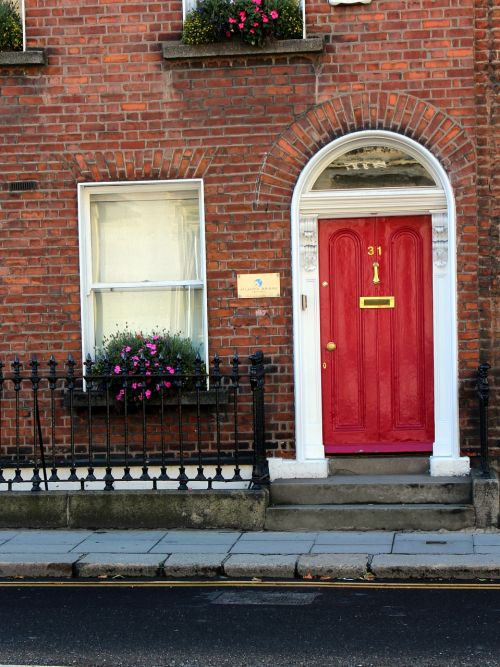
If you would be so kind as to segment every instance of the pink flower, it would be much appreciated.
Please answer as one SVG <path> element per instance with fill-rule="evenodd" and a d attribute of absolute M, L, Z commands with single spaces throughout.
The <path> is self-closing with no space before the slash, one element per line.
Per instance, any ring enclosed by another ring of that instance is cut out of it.
<path fill-rule="evenodd" d="M 145 392 L 146 399 L 149 399 L 151 395 L 152 392 L 151 392 L 148 388 Z"/>
<path fill-rule="evenodd" d="M 133 390 L 137 389 L 138 385 L 137 383 L 132 383 L 132 389 L 135 389 Z"/>
<path fill-rule="evenodd" d="M 272 10 L 270 13 L 271 18 L 273 19 L 277 19 L 279 15 L 277 11 L 276 10 Z"/>
<path fill-rule="evenodd" d="M 254 22 L 253 25 L 255 27 L 257 27 L 259 25 L 258 22 Z"/>
<path fill-rule="evenodd" d="M 229 17 L 229 23 L 232 24 L 236 24 L 237 22 L 237 20 L 232 17 Z"/>
<path fill-rule="evenodd" d="M 239 14 L 241 21 L 244 21 L 246 18 L 246 12 L 244 11 L 240 11 Z"/>
<path fill-rule="evenodd" d="M 117 374 L 119 374 L 121 372 L 121 368 L 120 365 L 115 365 L 114 369 L 114 373 Z"/>
<path fill-rule="evenodd" d="M 168 369 L 170 374 L 175 374 L 175 370 L 172 368 L 170 368 Z"/>
<path fill-rule="evenodd" d="M 258 6 L 260 6 L 262 4 L 262 0 L 251 0 Z"/>
<path fill-rule="evenodd" d="M 116 400 L 122 400 L 123 397 L 125 392 L 124 389 L 121 389 L 117 395 L 115 396 Z"/>
<path fill-rule="evenodd" d="M 166 388 L 170 388 L 171 387 L 171 383 L 166 381 L 164 381 L 164 385 Z"/>
<path fill-rule="evenodd" d="M 151 338 L 155 341 L 159 339 L 159 336 L 157 335 L 155 335 Z"/>
<path fill-rule="evenodd" d="M 269 20 L 267 16 L 263 14 L 262 17 L 263 24 L 264 23 L 268 23 L 269 21 Z"/>
<path fill-rule="evenodd" d="M 255 30 L 251 29 L 250 28 L 249 33 L 254 34 L 255 34 Z"/>

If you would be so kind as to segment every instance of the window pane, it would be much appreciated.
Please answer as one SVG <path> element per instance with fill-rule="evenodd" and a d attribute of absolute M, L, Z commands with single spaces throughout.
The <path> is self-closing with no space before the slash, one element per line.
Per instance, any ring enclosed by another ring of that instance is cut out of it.
<path fill-rule="evenodd" d="M 199 207 L 197 193 L 170 192 L 156 193 L 146 192 L 141 197 L 129 194 L 101 195 L 91 195 L 91 218 L 93 282 L 132 282 L 178 280 L 197 280 L 201 279 Z"/>
<path fill-rule="evenodd" d="M 312 190 L 326 190 L 364 188 L 403 187 L 431 187 L 436 185 L 434 180 L 424 167 L 413 157 L 399 150 L 385 146 L 368 146 L 350 151 L 334 160 L 321 174 L 313 185 Z"/>
<path fill-rule="evenodd" d="M 104 337 L 112 333 L 126 329 L 136 332 L 142 331 L 145 335 L 154 330 L 165 330 L 173 334 L 179 333 L 185 337 L 189 337 L 202 354 L 204 340 L 202 307 L 203 299 L 203 290 L 197 289 L 180 288 L 178 289 L 152 290 L 145 291 L 141 290 L 98 292 L 94 293 L 96 344 L 97 348 L 101 345 Z"/>

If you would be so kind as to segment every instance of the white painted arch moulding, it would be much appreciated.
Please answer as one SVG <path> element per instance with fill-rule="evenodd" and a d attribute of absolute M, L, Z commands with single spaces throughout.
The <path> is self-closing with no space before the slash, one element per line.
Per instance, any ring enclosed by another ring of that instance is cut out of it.
<path fill-rule="evenodd" d="M 470 470 L 469 457 L 460 457 L 458 418 L 458 364 L 456 310 L 456 223 L 453 191 L 445 171 L 431 152 L 410 138 L 385 130 L 367 130 L 353 133 L 332 141 L 311 158 L 299 177 L 293 194 L 291 216 L 292 248 L 296 430 L 296 459 L 269 459 L 271 477 L 327 477 L 328 469 L 322 438 L 320 355 L 319 286 L 317 266 L 317 219 L 323 217 L 355 217 L 374 215 L 431 214 L 433 229 L 433 295 L 435 426 L 435 440 L 430 461 L 431 475 L 467 475 Z M 315 192 L 310 190 L 317 177 L 332 160 L 353 149 L 376 144 L 399 149 L 411 155 L 425 167 L 437 184 L 435 188 L 387 188 L 382 197 L 378 190 Z M 302 310 L 302 294 L 307 297 L 307 308 Z"/>

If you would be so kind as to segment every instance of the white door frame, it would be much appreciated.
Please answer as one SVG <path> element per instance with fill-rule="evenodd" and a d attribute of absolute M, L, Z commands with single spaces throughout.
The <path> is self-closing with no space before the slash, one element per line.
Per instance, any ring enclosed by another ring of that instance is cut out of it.
<path fill-rule="evenodd" d="M 456 300 L 456 225 L 454 197 L 449 179 L 437 159 L 425 148 L 413 140 L 392 132 L 380 130 L 367 130 L 353 133 L 333 141 L 318 152 L 309 162 L 300 175 L 293 194 L 291 217 L 293 289 L 296 455 L 295 459 L 270 459 L 271 477 L 325 477 L 328 473 L 322 434 L 321 367 L 318 262 L 318 218 L 334 218 L 421 214 L 430 214 L 432 218 L 433 258 L 433 298 L 435 441 L 430 459 L 431 475 L 467 475 L 470 470 L 469 457 L 460 457 L 458 418 L 458 370 Z M 404 151 L 422 164 L 435 180 L 437 187 L 366 189 L 361 190 L 311 191 L 312 186 L 319 175 L 336 157 L 356 148 L 381 144 Z"/>

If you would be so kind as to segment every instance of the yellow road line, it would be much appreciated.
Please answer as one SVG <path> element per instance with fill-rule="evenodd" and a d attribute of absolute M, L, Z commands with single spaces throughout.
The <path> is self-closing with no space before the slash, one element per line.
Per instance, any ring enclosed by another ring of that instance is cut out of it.
<path fill-rule="evenodd" d="M 60 581 L 32 581 L 17 580 L 0 582 L 0 588 L 24 587 L 41 588 L 51 587 L 72 588 L 93 588 L 97 587 L 124 588 L 212 588 L 235 587 L 278 588 L 331 588 L 352 589 L 356 588 L 365 589 L 433 589 L 456 590 L 500 590 L 500 583 L 468 583 L 452 582 L 448 583 L 434 582 L 381 582 L 295 581 L 226 580 L 194 581 L 187 581 L 177 580 L 173 581 L 159 580 L 144 581 L 140 580 Z"/>

